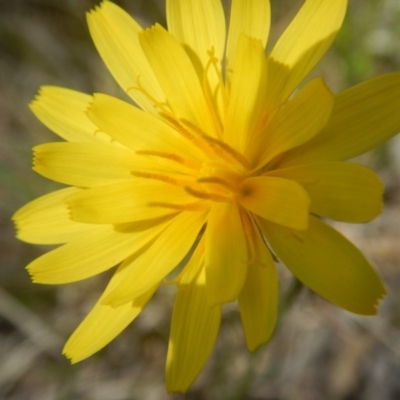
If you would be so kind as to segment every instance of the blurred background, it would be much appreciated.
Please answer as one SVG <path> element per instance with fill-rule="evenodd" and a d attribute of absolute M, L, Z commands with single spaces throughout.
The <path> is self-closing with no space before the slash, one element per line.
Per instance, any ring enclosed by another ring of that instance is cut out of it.
<path fill-rule="evenodd" d="M 305 288 L 299 287 L 284 267 L 280 266 L 283 312 L 275 336 L 269 345 L 252 354 L 247 351 L 237 310 L 234 304 L 225 307 L 220 335 L 210 361 L 187 395 L 167 395 L 164 385 L 164 368 L 173 298 L 171 287 L 160 291 L 138 319 L 111 344 L 89 359 L 72 366 L 60 355 L 63 344 L 100 294 L 108 278 L 108 274 L 70 285 L 52 286 L 32 284 L 24 267 L 32 260 L 50 248 L 17 242 L 10 217 L 19 207 L 36 198 L 57 188 L 56 184 L 41 177 L 31 170 L 31 146 L 58 139 L 35 119 L 27 106 L 41 85 L 59 85 L 90 93 L 103 92 L 125 98 L 106 70 L 91 41 L 84 14 L 99 2 L 93 0 L 0 0 L 0 339 L 0 399 L 15 400 L 180 400 L 257 400 L 400 400 L 400 139 L 395 139 L 357 160 L 376 170 L 386 184 L 385 209 L 381 216 L 368 225 L 334 224 L 361 249 L 381 273 L 389 289 L 389 294 L 382 304 L 379 316 L 371 318 L 354 316 L 329 304 Z M 334 45 L 313 74 L 324 76 L 334 93 L 378 74 L 400 70 L 400 2 L 396 0 L 351 0 L 346 21 Z M 159 22 L 165 25 L 165 0 L 116 0 L 144 26 Z M 272 0 L 273 12 L 272 42 L 278 37 L 300 6 L 299 0 Z"/>

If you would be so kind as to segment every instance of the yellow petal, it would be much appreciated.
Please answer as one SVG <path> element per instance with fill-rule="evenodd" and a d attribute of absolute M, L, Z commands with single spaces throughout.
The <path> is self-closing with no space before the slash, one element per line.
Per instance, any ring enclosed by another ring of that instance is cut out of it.
<path fill-rule="evenodd" d="M 278 62 L 269 56 L 267 56 L 267 70 L 268 92 L 267 100 L 265 106 L 268 113 L 272 115 L 282 106 L 286 103 L 290 96 L 285 92 L 285 86 L 289 80 L 290 76 L 290 67 Z"/>
<path fill-rule="evenodd" d="M 334 102 L 334 98 L 325 84 L 322 79 L 317 78 L 308 83 L 294 98 L 275 115 L 265 129 L 259 132 L 258 136 L 249 144 L 248 152 L 248 156 L 252 163 L 259 166 L 266 164 L 276 156 L 290 149 L 301 145 L 306 142 L 319 133 L 322 128 L 326 125 L 332 110 Z"/>
<path fill-rule="evenodd" d="M 247 143 L 251 138 L 260 124 L 265 112 L 265 102 L 268 95 L 266 61 L 264 49 L 260 41 L 252 39 L 242 34 L 238 42 L 237 55 L 234 66 L 232 76 L 231 93 L 225 123 L 224 139 L 233 147 L 239 151 L 243 151 Z"/>
<path fill-rule="evenodd" d="M 143 52 L 139 42 L 138 35 L 143 29 L 126 12 L 110 1 L 103 1 L 100 6 L 96 8 L 86 15 L 91 35 L 95 45 L 107 67 L 116 80 L 122 88 L 135 102 L 148 111 L 154 113 L 159 113 L 159 108 L 155 105 L 165 103 L 165 97 Z"/>
<path fill-rule="evenodd" d="M 352 312 L 363 315 L 376 315 L 378 304 L 386 293 L 384 285 L 376 272 L 359 250 L 339 233 L 318 219 L 311 216 L 309 229 L 305 231 L 296 231 L 263 221 L 258 221 L 263 233 L 277 255 L 298 279 L 321 296 L 340 307 Z"/>
<path fill-rule="evenodd" d="M 382 206 L 383 184 L 377 175 L 366 167 L 359 165 L 341 162 L 332 162 L 328 163 L 320 163 L 271 171 L 267 176 L 274 176 L 294 180 L 300 184 L 305 188 L 311 199 L 310 212 L 319 215 L 341 221 L 362 223 L 370 221 L 379 215 L 382 210 Z"/>
<path fill-rule="evenodd" d="M 67 198 L 67 203 L 71 211 L 71 218 L 77 221 L 97 224 L 110 223 L 114 224 L 154 218 L 169 214 L 174 211 L 174 208 L 164 206 L 165 203 L 181 205 L 192 202 L 193 198 L 181 187 L 155 180 L 138 178 L 131 181 L 117 183 L 84 190 Z"/>
<path fill-rule="evenodd" d="M 195 1 L 187 0 L 168 0 L 166 5 L 167 15 L 168 29 L 171 34 L 182 43 L 190 48 L 189 56 L 193 52 L 200 62 L 203 68 L 208 62 L 210 57 L 208 53 L 213 47 L 214 55 L 222 61 L 225 44 L 225 20 L 223 7 L 220 1 L 210 0 Z"/>
<path fill-rule="evenodd" d="M 203 235 L 200 241 L 189 260 L 179 275 L 176 280 L 180 286 L 190 285 L 195 281 L 198 275 L 200 270 L 204 267 L 205 257 L 205 240 Z"/>
<path fill-rule="evenodd" d="M 208 304 L 213 305 L 220 304 L 236 300 L 243 286 L 246 277 L 248 256 L 247 250 L 246 239 L 237 205 L 230 203 L 215 203 L 212 208 L 209 214 L 205 236 L 206 243 L 205 258 L 205 263 L 207 282 L 207 290 Z"/>
<path fill-rule="evenodd" d="M 114 289 L 125 277 L 128 272 L 125 268 L 119 268 L 111 279 L 109 284 L 100 298 L 86 317 L 81 323 L 68 340 L 63 349 L 63 353 L 73 363 L 78 362 L 90 356 L 100 350 L 110 342 L 126 328 L 140 313 L 150 299 L 157 288 L 157 285 L 138 298 L 133 303 L 129 303 L 117 308 L 113 308 L 102 303 L 104 297 Z"/>
<path fill-rule="evenodd" d="M 144 150 L 162 153 L 166 155 L 171 155 L 171 159 L 175 154 L 183 160 L 187 160 L 185 158 L 200 159 L 205 156 L 193 144 L 189 139 L 184 137 L 160 119 L 129 104 L 114 97 L 101 94 L 95 94 L 91 105 L 87 113 L 89 118 L 102 130 L 107 133 L 116 141 L 133 150 Z M 160 160 L 154 162 L 155 167 Z M 181 162 L 178 166 L 183 166 Z"/>
<path fill-rule="evenodd" d="M 254 260 L 249 266 L 245 283 L 238 299 L 239 307 L 246 338 L 247 346 L 251 352 L 270 340 L 276 325 L 278 310 L 278 278 L 276 268 L 269 250 L 266 246 L 256 227 L 254 227 L 252 234 L 249 240 L 252 240 L 254 248 Z"/>
<path fill-rule="evenodd" d="M 207 295 L 205 273 L 204 267 L 194 282 L 179 289 L 177 295 L 175 302 L 172 319 L 168 350 L 166 372 L 166 383 L 168 392 L 186 392 L 201 370 L 206 362 L 214 346 L 219 329 L 221 314 L 220 306 L 211 307 L 207 305 Z"/>
<path fill-rule="evenodd" d="M 311 141 L 303 146 L 288 153 L 282 161 L 281 165 L 289 166 L 297 164 L 324 161 L 339 161 L 351 158 L 361 154 L 378 146 L 396 134 L 400 131 L 400 120 L 399 116 L 400 102 L 400 73 L 393 73 L 374 78 L 344 91 L 335 96 L 335 105 L 330 120 L 322 132 Z"/>
<path fill-rule="evenodd" d="M 204 82 L 204 85 L 209 85 L 209 90 L 206 91 L 208 101 L 213 105 L 216 112 L 215 116 L 219 122 L 225 112 L 224 108 L 223 89 L 221 88 L 222 80 L 222 65 L 225 47 L 225 37 L 226 33 L 224 11 L 220 0 L 206 0 L 198 1 L 176 0 L 167 0 L 167 14 L 168 30 L 177 40 L 183 44 L 186 51 L 192 62 L 200 81 Z"/>
<path fill-rule="evenodd" d="M 176 216 L 173 220 L 159 236 L 155 242 L 138 257 L 134 257 L 123 264 L 124 268 L 130 269 L 130 273 L 120 285 L 104 299 L 104 303 L 117 307 L 140 296 L 167 276 L 184 258 L 188 253 L 193 245 L 205 221 L 206 216 L 206 212 L 195 212 L 185 211 Z"/>
<path fill-rule="evenodd" d="M 12 218 L 17 227 L 17 238 L 26 242 L 40 244 L 56 244 L 68 242 L 96 228 L 95 226 L 74 221 L 70 217 L 66 204 L 64 201 L 66 197 L 79 191 L 79 189 L 73 188 L 67 188 L 50 193 L 35 200 L 27 204 L 17 211 Z"/>
<path fill-rule="evenodd" d="M 320 60 L 330 46 L 342 24 L 345 14 L 347 6 L 347 0 L 307 0 L 289 26 L 278 40 L 270 55 L 273 60 L 290 68 L 290 73 L 286 82 L 284 82 L 281 88 L 281 99 L 285 100 L 295 88 Z"/>
<path fill-rule="evenodd" d="M 110 141 L 109 137 L 103 133 L 98 131 L 98 129 L 88 118 L 85 114 L 85 111 L 92 100 L 91 96 L 75 91 L 58 87 L 45 86 L 40 89 L 39 93 L 30 105 L 31 110 L 40 121 L 55 133 L 64 139 L 71 142 L 106 143 Z"/>
<path fill-rule="evenodd" d="M 99 226 L 85 235 L 81 235 L 74 240 L 34 260 L 27 268 L 34 282 L 49 284 L 62 284 L 81 280 L 98 274 L 116 265 L 139 250 L 157 236 L 169 221 L 165 219 L 153 223 L 154 227 L 148 222 L 129 224 L 123 227 Z"/>
<path fill-rule="evenodd" d="M 61 143 L 47 143 L 34 147 L 34 170 L 47 178 L 66 184 L 82 187 L 90 187 L 109 184 L 121 180 L 125 180 L 132 179 L 132 171 L 136 169 L 137 165 L 137 157 L 130 151 L 105 144 L 95 143 Z"/>
<path fill-rule="evenodd" d="M 238 202 L 249 211 L 263 218 L 281 225 L 302 230 L 307 228 L 308 223 L 310 199 L 305 190 L 297 183 L 290 180 L 272 177 L 262 176 L 245 179 L 242 183 L 238 197 Z"/>
<path fill-rule="evenodd" d="M 267 42 L 270 26 L 270 4 L 269 0 L 232 0 L 231 10 L 226 54 L 228 70 L 234 63 L 235 55 L 239 39 L 242 33 L 253 38 L 261 41 L 263 47 L 265 48 Z"/>
<path fill-rule="evenodd" d="M 171 35 L 159 25 L 153 27 L 142 32 L 139 37 L 143 50 L 160 84 L 166 95 L 168 103 L 177 117 L 182 121 L 186 121 L 189 125 L 193 125 L 202 132 L 211 136 L 215 136 L 213 124 L 200 82 L 193 65 L 189 57 L 179 42 Z"/>

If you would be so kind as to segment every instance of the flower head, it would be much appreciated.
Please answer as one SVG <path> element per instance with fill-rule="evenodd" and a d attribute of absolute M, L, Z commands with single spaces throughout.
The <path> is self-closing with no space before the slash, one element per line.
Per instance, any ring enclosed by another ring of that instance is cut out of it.
<path fill-rule="evenodd" d="M 253 350 L 270 340 L 277 319 L 278 283 L 274 259 L 280 259 L 300 281 L 329 301 L 354 313 L 373 315 L 386 290 L 379 277 L 358 249 L 319 217 L 348 222 L 368 222 L 381 212 L 383 184 L 369 168 L 345 161 L 378 145 L 400 131 L 400 73 L 380 76 L 334 96 L 321 78 L 314 79 L 296 90 L 329 47 L 341 25 L 347 5 L 347 0 L 308 0 L 267 56 L 265 50 L 269 31 L 270 9 L 268 0 L 233 0 L 227 37 L 223 9 L 220 0 L 167 0 L 168 31 L 158 24 L 145 30 L 114 3 L 106 1 L 88 14 L 90 32 L 101 57 L 121 87 L 139 107 L 103 94 L 88 95 L 57 87 L 43 87 L 30 107 L 39 119 L 67 142 L 42 144 L 34 148 L 34 171 L 70 187 L 43 196 L 20 209 L 14 216 L 21 241 L 63 245 L 35 260 L 27 267 L 35 282 L 53 284 L 72 282 L 93 276 L 119 264 L 102 296 L 65 345 L 64 354 L 76 363 L 104 347 L 139 314 L 162 282 L 185 259 L 189 259 L 175 279 L 177 289 L 167 359 L 167 386 L 169 391 L 185 391 L 200 372 L 213 347 L 219 329 L 221 304 L 237 300 L 249 350 Z"/>

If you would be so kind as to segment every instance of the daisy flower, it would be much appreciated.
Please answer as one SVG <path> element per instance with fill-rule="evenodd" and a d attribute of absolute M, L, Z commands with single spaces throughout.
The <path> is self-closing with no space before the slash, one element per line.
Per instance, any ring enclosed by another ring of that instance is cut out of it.
<path fill-rule="evenodd" d="M 270 340 L 277 320 L 278 284 L 275 260 L 280 260 L 303 284 L 339 307 L 361 315 L 376 315 L 379 300 L 385 295 L 385 286 L 362 252 L 326 223 L 325 219 L 357 223 L 368 222 L 381 213 L 383 186 L 376 174 L 364 166 L 346 161 L 381 144 L 400 130 L 400 73 L 383 75 L 334 95 L 320 77 L 298 86 L 327 51 L 343 22 L 347 0 L 307 0 L 269 53 L 265 52 L 270 26 L 270 5 L 268 0 L 232 0 L 228 30 L 220 0 L 167 0 L 168 30 L 157 24 L 146 30 L 118 6 L 106 0 L 87 14 L 90 33 L 99 53 L 113 76 L 135 105 L 104 94 L 89 95 L 58 87 L 43 87 L 30 106 L 38 119 L 67 142 L 47 143 L 34 147 L 34 170 L 49 179 L 69 185 L 23 206 L 14 216 L 20 239 L 30 243 L 62 245 L 33 261 L 27 268 L 35 283 L 66 284 L 93 276 L 118 265 L 102 296 L 65 345 L 64 354 L 75 363 L 100 350 L 136 318 L 159 287 L 179 265 L 183 268 L 172 278 L 177 287 L 167 356 L 166 381 L 168 391 L 186 391 L 203 367 L 216 343 L 223 303 L 237 301 L 248 348 L 252 351 Z"/>

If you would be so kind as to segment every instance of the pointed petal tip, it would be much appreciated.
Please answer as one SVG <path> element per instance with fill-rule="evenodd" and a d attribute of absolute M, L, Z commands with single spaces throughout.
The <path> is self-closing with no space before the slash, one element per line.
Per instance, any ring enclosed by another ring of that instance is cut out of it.
<path fill-rule="evenodd" d="M 40 157 L 38 157 L 37 148 L 39 146 L 36 146 L 32 148 L 32 170 L 38 173 L 40 172 L 37 169 L 37 168 L 40 164 Z"/>
<path fill-rule="evenodd" d="M 89 17 L 90 17 L 95 14 L 104 11 L 105 6 L 107 6 L 107 2 L 108 3 L 110 2 L 106 0 L 102 0 L 99 4 L 96 5 L 88 11 L 86 12 L 86 16 Z"/>
<path fill-rule="evenodd" d="M 31 265 L 32 263 L 25 268 L 29 275 L 32 282 L 32 283 L 43 284 L 49 283 L 44 280 L 40 279 L 40 270 L 39 272 L 34 270 Z"/>
<path fill-rule="evenodd" d="M 73 353 L 68 349 L 69 345 L 69 343 L 67 342 L 64 347 L 62 351 L 62 355 L 64 355 L 70 363 L 72 365 L 76 364 L 86 358 L 87 357 L 75 357 Z"/>
<path fill-rule="evenodd" d="M 365 307 L 361 307 L 360 309 L 352 311 L 356 314 L 364 316 L 375 316 L 379 314 L 379 309 L 383 301 L 386 297 L 388 293 L 385 283 L 380 279 L 378 275 L 379 281 L 376 287 L 372 289 L 375 294 L 375 298 L 370 300 L 369 304 L 365 304 Z"/>
<path fill-rule="evenodd" d="M 65 346 L 62 351 L 62 355 L 64 355 L 71 364 L 77 363 L 76 362 L 76 361 L 74 362 L 73 356 L 66 350 Z"/>
<path fill-rule="evenodd" d="M 376 298 L 374 302 L 364 309 L 356 311 L 354 311 L 354 313 L 362 316 L 377 316 L 379 313 L 379 309 L 382 302 L 385 298 L 387 294 L 385 289 L 385 292 L 383 292 Z"/>
<path fill-rule="evenodd" d="M 372 315 L 377 315 L 379 311 L 380 306 L 383 301 L 387 295 L 388 293 L 386 286 L 382 283 L 382 291 L 378 297 L 377 297 L 373 306 L 374 311 Z"/>
<path fill-rule="evenodd" d="M 44 85 L 40 87 L 39 88 L 37 92 L 34 96 L 32 100 L 29 102 L 28 106 L 33 113 L 35 113 L 35 110 L 36 108 L 42 100 L 46 93 L 47 92 L 53 88 L 57 88 L 54 86 L 48 85 Z"/>
<path fill-rule="evenodd" d="M 86 13 L 86 17 L 88 25 L 90 20 L 96 12 L 98 12 L 98 6 L 96 6 L 94 7 L 88 11 Z"/>
<path fill-rule="evenodd" d="M 21 213 L 21 209 L 18 209 L 11 217 L 11 221 L 13 222 L 14 226 L 17 231 L 17 234 L 20 228 L 20 224 L 19 220 Z"/>
<path fill-rule="evenodd" d="M 139 38 L 144 36 L 148 36 L 155 32 L 155 31 L 164 30 L 160 24 L 156 23 L 144 29 L 138 33 Z"/>
<path fill-rule="evenodd" d="M 34 96 L 33 98 L 28 104 L 29 109 L 33 112 L 41 96 L 40 91 L 38 91 Z"/>
<path fill-rule="evenodd" d="M 29 275 L 32 281 L 34 281 L 34 278 L 33 273 L 31 269 L 31 266 L 29 265 L 25 268 Z"/>
<path fill-rule="evenodd" d="M 38 100 L 42 97 L 48 94 L 49 92 L 54 91 L 64 90 L 65 91 L 72 91 L 72 89 L 65 88 L 60 86 L 52 85 L 43 85 L 41 86 L 40 86 L 37 92 L 34 96 L 34 98 L 31 103 L 33 103 Z"/>
<path fill-rule="evenodd" d="M 19 226 L 19 222 L 14 219 L 14 215 L 12 218 L 13 224 L 14 222 L 15 233 L 15 237 L 19 240 L 24 241 L 24 240 L 21 234 L 21 229 L 22 231 L 20 224 Z"/>

